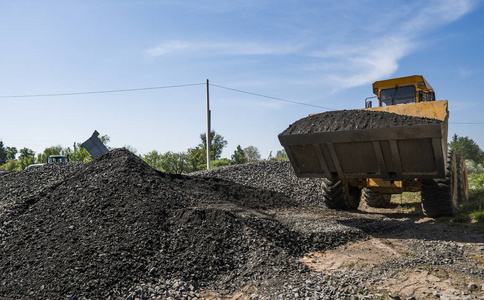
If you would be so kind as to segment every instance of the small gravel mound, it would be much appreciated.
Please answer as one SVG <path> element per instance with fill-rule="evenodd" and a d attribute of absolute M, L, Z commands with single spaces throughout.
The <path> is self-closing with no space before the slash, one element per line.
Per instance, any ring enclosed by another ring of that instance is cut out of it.
<path fill-rule="evenodd" d="M 282 161 L 272 160 L 238 165 L 228 166 L 191 173 L 189 176 L 205 178 L 216 178 L 240 184 L 244 186 L 276 192 L 281 194 L 288 198 L 293 200 L 296 205 L 324 206 L 322 199 L 323 197 L 321 185 L 321 181 L 317 179 L 305 178 L 297 178 L 289 161 Z"/>

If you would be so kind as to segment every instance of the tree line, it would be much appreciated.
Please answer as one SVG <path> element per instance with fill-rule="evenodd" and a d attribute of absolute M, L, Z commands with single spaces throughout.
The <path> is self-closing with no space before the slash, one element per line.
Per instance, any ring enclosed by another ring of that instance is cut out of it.
<path fill-rule="evenodd" d="M 15 147 L 6 146 L 0 139 L 0 170 L 13 171 L 20 171 L 33 164 L 42 164 L 47 162 L 47 158 L 51 155 L 61 155 L 68 156 L 70 161 L 77 161 L 86 162 L 90 160 L 90 154 L 81 145 L 81 143 L 74 143 L 73 147 L 52 146 L 47 148 L 41 153 L 36 154 L 32 149 L 27 148 L 23 148 L 19 150 Z M 175 152 L 169 151 L 162 153 L 155 150 L 139 156 L 152 167 L 159 170 L 170 173 L 187 173 L 206 169 L 207 164 L 206 157 L 207 141 L 205 132 L 200 135 L 201 142 L 197 146 L 190 148 L 183 152 Z M 239 144 L 230 159 L 221 157 L 223 150 L 228 144 L 224 137 L 218 134 L 214 131 L 211 131 L 209 139 L 210 147 L 211 166 L 216 167 L 260 161 L 261 157 L 258 148 L 254 146 L 250 146 L 242 148 Z M 284 150 L 279 150 L 274 157 L 270 154 L 268 159 L 284 160 L 288 160 L 287 155 Z M 106 146 L 110 140 L 110 136 L 104 135 L 99 138 Z M 127 149 L 136 154 L 136 149 L 130 146 L 126 146 Z"/>
<path fill-rule="evenodd" d="M 33 164 L 42 164 L 47 162 L 47 158 L 51 155 L 63 155 L 68 156 L 70 161 L 77 161 L 86 162 L 90 160 L 90 154 L 81 145 L 81 143 L 74 143 L 73 147 L 68 147 L 54 146 L 48 147 L 41 153 L 36 153 L 31 149 L 27 148 L 23 148 L 19 150 L 15 147 L 6 146 L 0 139 L 0 170 L 13 171 L 20 171 Z M 159 170 L 170 173 L 187 173 L 206 169 L 206 151 L 207 147 L 206 143 L 206 133 L 201 133 L 200 138 L 201 142 L 197 146 L 190 148 L 183 152 L 175 152 L 169 151 L 162 153 L 155 150 L 139 156 L 152 167 Z M 214 131 L 211 131 L 209 140 L 211 152 L 210 153 L 212 167 L 216 167 L 254 162 L 262 160 L 261 156 L 257 147 L 250 146 L 243 148 L 239 144 L 230 158 L 221 158 L 223 150 L 228 144 L 224 137 L 218 134 Z M 455 134 L 449 143 L 449 147 L 458 155 L 463 157 L 470 173 L 484 173 L 484 151 L 469 137 L 461 137 Z M 267 159 L 280 160 L 289 160 L 286 153 L 283 149 L 277 151 L 275 156 L 272 156 L 272 151 Z M 106 135 L 99 137 L 106 146 L 110 141 L 110 137 Z M 127 149 L 136 154 L 136 149 L 130 146 L 126 146 Z"/>
<path fill-rule="evenodd" d="M 170 173 L 187 173 L 207 169 L 207 163 L 206 155 L 207 151 L 207 144 L 206 133 L 202 133 L 200 136 L 201 143 L 196 146 L 188 149 L 184 152 L 172 152 L 170 151 L 163 153 L 154 150 L 142 156 L 142 159 L 152 167 Z M 250 146 L 243 148 L 239 144 L 230 158 L 221 158 L 223 150 L 228 143 L 223 137 L 212 130 L 209 137 L 210 149 L 211 167 L 217 167 L 254 162 L 262 160 L 258 147 Z M 271 153 L 268 159 L 283 160 L 289 160 L 284 150 L 279 150 L 273 158 Z"/>
<path fill-rule="evenodd" d="M 37 154 L 31 149 L 25 147 L 19 150 L 15 147 L 4 146 L 4 142 L 0 140 L 0 170 L 13 171 L 19 171 L 24 169 L 28 166 L 34 164 L 43 164 L 47 163 L 47 160 L 50 155 L 61 155 L 68 156 L 70 161 L 81 161 L 85 162 L 90 160 L 90 154 L 81 145 L 81 143 L 74 143 L 73 147 L 52 146 L 45 148 L 43 152 Z M 100 140 L 106 145 L 110 140 L 109 136 L 105 135 L 100 137 Z"/>

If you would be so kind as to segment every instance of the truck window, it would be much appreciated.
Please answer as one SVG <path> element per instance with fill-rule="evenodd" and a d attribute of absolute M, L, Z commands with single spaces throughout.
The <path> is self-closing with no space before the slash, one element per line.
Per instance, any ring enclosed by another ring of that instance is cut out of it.
<path fill-rule="evenodd" d="M 422 102 L 431 101 L 435 101 L 435 93 L 431 91 L 424 91 L 420 92 L 420 101 Z"/>
<path fill-rule="evenodd" d="M 381 105 L 383 106 L 403 104 L 410 103 L 416 103 L 416 92 L 414 86 L 405 86 L 403 87 L 399 87 L 388 89 L 381 90 L 380 95 Z"/>

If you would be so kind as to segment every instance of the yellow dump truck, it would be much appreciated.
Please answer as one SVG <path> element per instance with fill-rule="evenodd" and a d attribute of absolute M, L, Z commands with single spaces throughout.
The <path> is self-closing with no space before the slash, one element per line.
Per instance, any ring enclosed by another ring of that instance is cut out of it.
<path fill-rule="evenodd" d="M 425 214 L 431 217 L 452 216 L 458 211 L 460 203 L 467 200 L 468 194 L 467 172 L 462 158 L 456 156 L 448 148 L 447 142 L 448 120 L 448 100 L 435 101 L 435 91 L 421 75 L 415 75 L 374 82 L 373 93 L 378 97 L 378 107 L 372 107 L 371 101 L 365 104 L 366 109 L 338 111 L 333 111 L 311 115 L 296 122 L 279 135 L 279 139 L 286 151 L 297 176 L 302 177 L 322 178 L 322 186 L 326 205 L 331 208 L 342 209 L 356 209 L 359 205 L 362 193 L 367 204 L 374 207 L 386 207 L 390 203 L 391 195 L 408 191 L 413 192 L 421 192 L 422 207 Z"/>

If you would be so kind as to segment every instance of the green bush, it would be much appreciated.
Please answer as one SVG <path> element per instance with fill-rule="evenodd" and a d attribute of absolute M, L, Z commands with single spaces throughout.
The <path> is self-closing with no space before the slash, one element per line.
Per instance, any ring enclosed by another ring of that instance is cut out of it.
<path fill-rule="evenodd" d="M 484 223 L 484 211 L 478 211 L 470 214 L 471 219 L 477 222 L 479 222 Z"/>
<path fill-rule="evenodd" d="M 9 160 L 8 162 L 0 166 L 0 170 L 11 171 L 19 171 L 21 170 L 21 166 L 19 161 L 15 160 Z"/>
<path fill-rule="evenodd" d="M 484 222 L 484 174 L 480 173 L 475 173 L 473 174 L 469 174 L 469 200 L 461 205 L 459 213 L 454 217 L 450 219 L 450 222 L 453 223 L 467 224 L 472 227 L 476 230 L 480 232 L 484 232 L 484 226 L 482 226 Z"/>
<path fill-rule="evenodd" d="M 226 158 L 223 158 L 218 160 L 212 161 L 211 162 L 211 167 L 215 168 L 223 166 L 227 166 L 231 164 L 231 162 L 230 160 Z"/>

